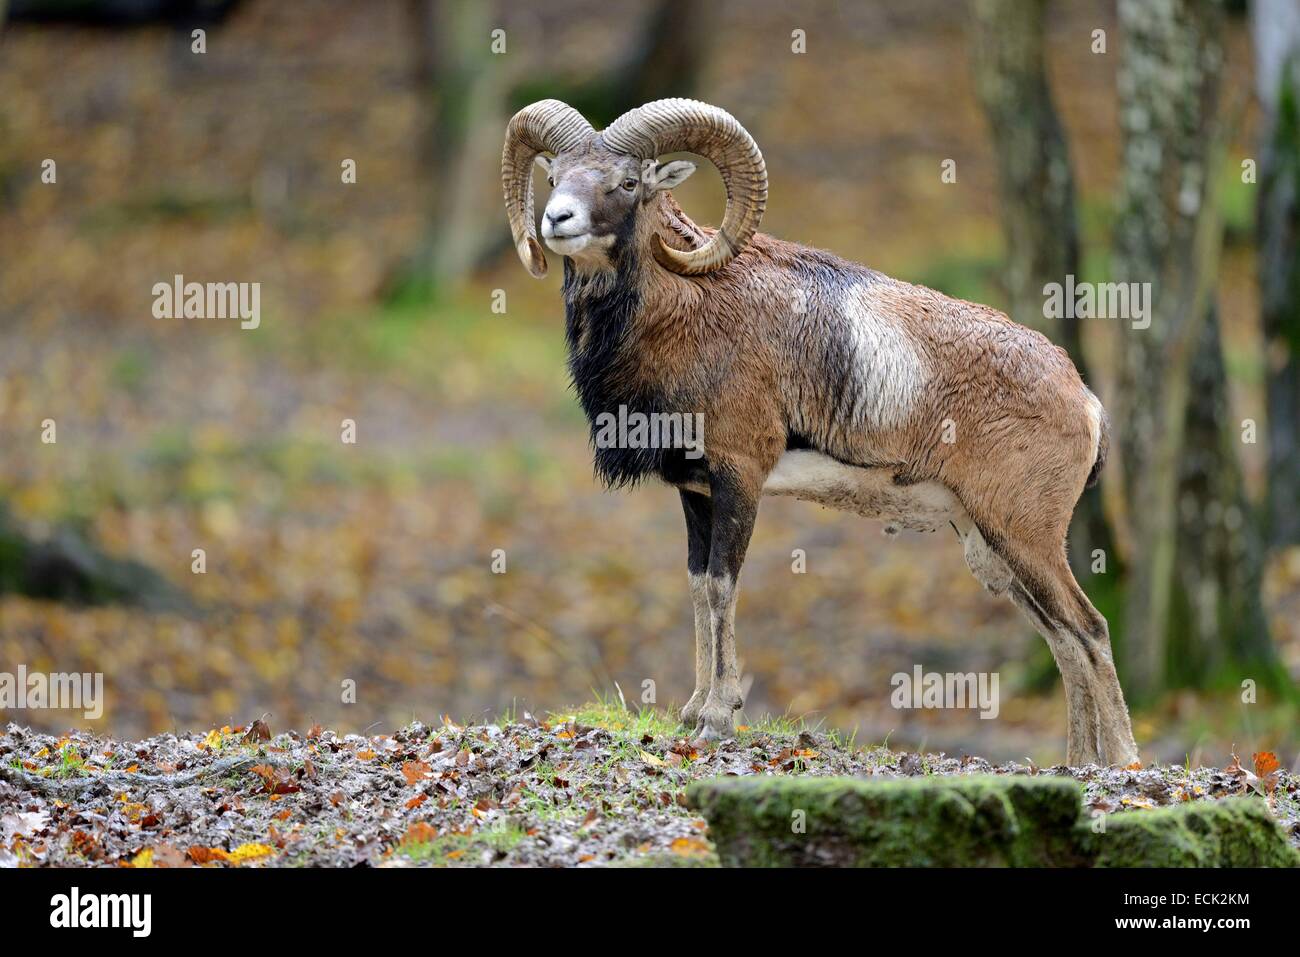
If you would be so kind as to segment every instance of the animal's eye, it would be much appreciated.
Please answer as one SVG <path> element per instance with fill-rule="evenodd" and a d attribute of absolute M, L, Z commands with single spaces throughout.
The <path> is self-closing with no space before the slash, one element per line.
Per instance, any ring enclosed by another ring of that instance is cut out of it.
<path fill-rule="evenodd" d="M 555 187 L 555 181 L 553 176 L 548 176 L 548 181 L 549 185 L 553 188 Z"/>
<path fill-rule="evenodd" d="M 624 190 L 631 191 L 636 188 L 638 181 L 636 178 L 629 177 L 622 182 L 622 187 Z"/>

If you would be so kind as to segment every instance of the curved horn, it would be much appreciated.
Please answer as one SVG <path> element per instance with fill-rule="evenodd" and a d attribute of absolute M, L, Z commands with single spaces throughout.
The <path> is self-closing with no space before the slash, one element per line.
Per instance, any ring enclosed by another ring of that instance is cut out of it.
<path fill-rule="evenodd" d="M 718 107 L 690 99 L 673 98 L 654 101 L 625 113 L 600 134 L 607 146 L 623 153 L 650 160 L 668 152 L 683 151 L 701 154 L 716 165 L 726 189 L 726 207 L 721 226 L 708 243 L 698 250 L 682 251 L 667 247 L 657 235 L 654 256 L 664 267 L 683 275 L 696 275 L 720 269 L 740 253 L 755 232 L 766 206 L 767 178 L 765 163 L 756 142 L 734 117 Z"/>
<path fill-rule="evenodd" d="M 560 101 L 548 98 L 526 106 L 514 115 L 508 123 L 502 157 L 502 180 L 505 202 L 513 238 L 519 257 L 531 275 L 539 279 L 547 274 L 547 264 L 541 245 L 537 242 L 532 179 L 532 163 L 540 152 L 560 153 L 582 145 L 595 135 L 593 128 L 576 110 Z"/>

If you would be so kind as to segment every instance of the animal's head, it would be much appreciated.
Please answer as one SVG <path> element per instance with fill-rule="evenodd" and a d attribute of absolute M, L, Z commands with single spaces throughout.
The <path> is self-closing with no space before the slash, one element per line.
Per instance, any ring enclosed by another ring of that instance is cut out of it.
<path fill-rule="evenodd" d="M 630 227 L 639 209 L 687 178 L 696 167 L 688 161 L 659 162 L 661 154 L 681 151 L 705 156 L 719 169 L 726 192 L 726 208 L 721 226 L 705 245 L 695 250 L 673 250 L 655 235 L 650 252 L 663 267 L 688 276 L 721 269 L 742 250 L 757 228 L 766 204 L 767 182 L 765 163 L 755 141 L 731 115 L 716 107 L 689 99 L 664 99 L 631 110 L 599 133 L 574 109 L 557 100 L 542 100 L 519 111 L 508 124 L 502 162 L 502 178 L 508 216 L 518 254 L 530 274 L 541 279 L 548 267 L 536 233 L 531 166 L 535 159 L 546 171 L 552 192 L 543 214 L 542 236 L 555 253 L 599 265 L 609 263 L 618 243 L 632 240 Z"/>

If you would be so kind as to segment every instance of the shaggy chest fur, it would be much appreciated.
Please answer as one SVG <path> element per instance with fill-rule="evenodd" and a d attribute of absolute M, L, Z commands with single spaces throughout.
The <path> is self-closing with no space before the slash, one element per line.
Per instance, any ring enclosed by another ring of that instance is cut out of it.
<path fill-rule="evenodd" d="M 624 264 L 615 274 L 581 275 L 566 261 L 564 290 L 569 371 L 574 388 L 589 423 L 596 473 L 608 487 L 632 486 L 647 478 L 659 478 L 672 484 L 707 480 L 707 462 L 703 457 L 672 442 L 672 430 L 661 427 L 668 423 L 680 424 L 693 413 L 684 397 L 667 393 L 651 369 L 644 368 L 633 340 L 633 321 L 643 301 L 632 277 L 634 264 Z M 622 427 L 630 421 L 635 425 L 630 431 Z"/>

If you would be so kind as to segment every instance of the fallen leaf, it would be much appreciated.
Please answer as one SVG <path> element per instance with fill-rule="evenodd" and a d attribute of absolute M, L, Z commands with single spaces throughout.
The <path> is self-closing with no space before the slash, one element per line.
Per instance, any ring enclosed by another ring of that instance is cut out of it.
<path fill-rule="evenodd" d="M 161 844 L 153 849 L 153 863 L 155 867 L 168 868 L 190 866 L 184 853 L 177 847 L 171 844 Z"/>
<path fill-rule="evenodd" d="M 270 740 L 272 736 L 269 727 L 264 719 L 268 716 L 263 714 L 263 717 L 254 721 L 243 737 L 244 742 L 249 743 L 253 743 Z"/>
<path fill-rule="evenodd" d="M 411 824 L 399 842 L 399 845 L 407 845 L 427 843 L 437 837 L 438 833 L 436 828 L 424 821 L 418 821 Z"/>
<path fill-rule="evenodd" d="M 258 775 L 261 779 L 263 784 L 263 792 L 272 795 L 273 799 L 277 796 L 300 791 L 301 787 L 295 783 L 285 770 L 277 768 L 264 764 L 259 764 L 249 769 L 251 773 Z"/>
<path fill-rule="evenodd" d="M 240 845 L 230 852 L 228 858 L 231 863 L 240 864 L 261 859 L 274 854 L 274 849 L 266 844 L 256 843 L 246 843 Z"/>
<path fill-rule="evenodd" d="M 1271 752 L 1261 752 L 1253 754 L 1253 760 L 1255 768 L 1255 773 L 1261 778 L 1278 770 L 1280 766 L 1275 753 Z"/>
<path fill-rule="evenodd" d="M 710 850 L 709 846 L 705 841 L 691 837 L 678 837 L 671 842 L 669 849 L 674 854 L 689 857 L 707 855 Z"/>
<path fill-rule="evenodd" d="M 196 846 L 189 847 L 187 854 L 194 863 L 201 865 L 216 862 L 224 862 L 229 858 L 225 849 Z"/>
<path fill-rule="evenodd" d="M 130 862 L 130 866 L 136 868 L 151 868 L 154 866 L 153 861 L 153 850 L 149 848 L 145 848 L 135 855 Z"/>
<path fill-rule="evenodd" d="M 0 845 L 9 845 L 15 837 L 29 837 L 45 829 L 49 821 L 48 813 L 42 811 L 35 812 L 19 812 L 6 814 L 0 817 Z"/>
<path fill-rule="evenodd" d="M 431 769 L 429 765 L 421 761 L 416 760 L 414 761 L 406 761 L 402 766 L 402 773 L 405 778 L 408 785 L 415 785 L 426 778 L 430 776 Z"/>

